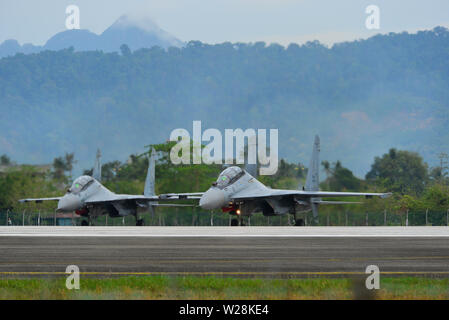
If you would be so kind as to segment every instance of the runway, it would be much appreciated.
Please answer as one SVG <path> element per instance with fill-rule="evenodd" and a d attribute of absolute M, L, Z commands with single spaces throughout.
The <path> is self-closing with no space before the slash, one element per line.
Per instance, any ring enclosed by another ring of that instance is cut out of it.
<path fill-rule="evenodd" d="M 276 227 L 149 227 L 123 227 L 119 226 L 71 227 L 67 226 L 63 227 L 47 226 L 0 226 L 0 237 L 5 236 L 53 237 L 227 237 L 282 237 L 286 238 L 297 237 L 449 237 L 449 227 L 420 227 L 416 226 L 410 227 L 290 227 L 286 226 Z"/>
<path fill-rule="evenodd" d="M 64 276 L 67 265 L 78 265 L 82 275 L 97 277 L 127 275 L 178 275 L 264 277 L 273 277 L 354 276 L 364 274 L 367 265 L 377 265 L 383 275 L 396 276 L 432 276 L 449 277 L 449 228 L 445 227 L 0 227 L 0 277 L 23 276 Z"/>

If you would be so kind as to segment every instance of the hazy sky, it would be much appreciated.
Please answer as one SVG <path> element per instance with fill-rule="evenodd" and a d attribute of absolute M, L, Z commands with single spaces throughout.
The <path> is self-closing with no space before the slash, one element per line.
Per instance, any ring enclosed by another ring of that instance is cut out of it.
<path fill-rule="evenodd" d="M 449 1 L 445 0 L 338 0 L 178 0 L 38 0 L 0 0 L 0 42 L 9 39 L 17 39 L 21 44 L 29 42 L 42 45 L 54 34 L 65 30 L 66 7 L 73 3 L 80 8 L 81 27 L 99 34 L 123 14 L 138 14 L 150 17 L 162 28 L 183 41 L 198 40 L 209 43 L 218 43 L 226 41 L 237 42 L 252 42 L 256 41 L 277 42 L 285 45 L 291 42 L 302 43 L 309 40 L 317 39 L 328 44 L 341 41 L 367 37 L 379 32 L 384 33 L 406 31 L 412 32 L 423 29 L 430 29 L 438 25 L 449 26 Z M 368 16 L 365 12 L 366 7 L 373 4 L 380 8 L 380 30 L 366 30 L 365 21 Z"/>

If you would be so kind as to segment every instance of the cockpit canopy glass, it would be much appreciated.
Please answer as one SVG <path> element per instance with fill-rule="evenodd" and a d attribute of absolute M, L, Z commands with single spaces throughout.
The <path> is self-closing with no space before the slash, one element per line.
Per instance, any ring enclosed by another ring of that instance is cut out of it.
<path fill-rule="evenodd" d="M 244 175 L 244 171 L 239 167 L 234 166 L 226 169 L 219 175 L 218 179 L 214 185 L 221 189 L 222 189 L 230 185 L 236 181 L 241 177 Z"/>
<path fill-rule="evenodd" d="M 94 181 L 94 180 L 92 177 L 88 176 L 81 176 L 74 181 L 70 189 L 69 190 L 70 193 L 78 193 L 87 189 Z"/>

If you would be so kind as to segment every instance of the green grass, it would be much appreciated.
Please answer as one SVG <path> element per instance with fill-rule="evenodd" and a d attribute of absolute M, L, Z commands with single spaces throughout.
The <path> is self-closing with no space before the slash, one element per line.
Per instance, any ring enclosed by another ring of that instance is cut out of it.
<path fill-rule="evenodd" d="M 81 278 L 80 285 L 80 290 L 68 290 L 65 286 L 65 278 L 49 279 L 0 279 L 0 299 L 148 299 L 342 299 L 365 298 L 388 299 L 449 299 L 449 279 L 404 277 L 386 278 L 381 278 L 381 289 L 374 292 L 365 290 L 363 280 L 355 280 L 339 278 L 283 279 L 253 279 L 206 277 L 175 277 L 156 276 L 152 277 L 127 277 L 98 279 L 90 278 Z"/>

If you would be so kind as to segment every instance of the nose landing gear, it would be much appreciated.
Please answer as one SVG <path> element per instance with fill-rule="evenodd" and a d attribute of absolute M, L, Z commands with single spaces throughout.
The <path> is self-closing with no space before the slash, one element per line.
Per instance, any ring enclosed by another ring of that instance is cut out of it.
<path fill-rule="evenodd" d="M 297 218 L 297 215 L 295 211 L 293 215 L 294 219 L 294 226 L 305 226 L 305 222 L 304 219 L 300 218 Z"/>
<path fill-rule="evenodd" d="M 231 221 L 231 226 L 245 226 L 241 213 L 240 209 L 234 209 L 236 210 L 229 211 L 229 214 L 236 216 L 236 218 L 233 218 Z"/>
<path fill-rule="evenodd" d="M 91 216 L 89 216 L 91 215 L 87 216 L 87 220 L 82 220 L 81 222 L 81 226 L 94 226 L 93 220 Z"/>

